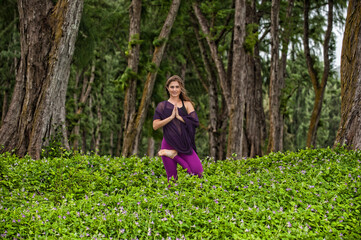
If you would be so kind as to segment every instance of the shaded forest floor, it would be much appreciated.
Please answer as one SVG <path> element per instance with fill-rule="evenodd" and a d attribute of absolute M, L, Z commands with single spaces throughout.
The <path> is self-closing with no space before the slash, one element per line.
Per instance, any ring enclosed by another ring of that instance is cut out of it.
<path fill-rule="evenodd" d="M 361 239 L 361 200 L 359 191 L 361 186 L 361 152 L 339 148 L 334 150 L 330 149 L 302 150 L 297 152 L 277 153 L 254 159 L 231 159 L 215 162 L 209 159 L 202 160 L 205 172 L 202 179 L 189 175 L 179 167 L 179 181 L 168 185 L 162 161 L 158 158 L 139 157 L 120 158 L 92 155 L 72 155 L 34 160 L 27 157 L 20 159 L 8 153 L 0 156 L 0 237 L 11 239 L 138 239 L 299 239 L 303 238 L 318 239 Z"/>

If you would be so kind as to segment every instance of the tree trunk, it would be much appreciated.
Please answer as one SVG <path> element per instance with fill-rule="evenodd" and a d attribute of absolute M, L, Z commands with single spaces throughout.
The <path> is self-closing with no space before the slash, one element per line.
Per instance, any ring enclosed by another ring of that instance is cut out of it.
<path fill-rule="evenodd" d="M 95 144 L 94 146 L 96 155 L 97 154 L 99 154 L 100 150 L 101 130 L 100 132 L 100 129 L 102 124 L 102 120 L 101 105 L 100 101 L 98 98 L 98 103 L 96 107 L 97 109 L 97 123 L 95 133 Z"/>
<path fill-rule="evenodd" d="M 247 74 L 245 86 L 246 92 L 245 105 L 245 124 L 243 146 L 244 144 L 243 156 L 252 157 L 263 155 L 262 148 L 266 134 L 265 117 L 263 106 L 261 66 L 259 48 L 259 44 L 258 40 L 253 49 L 253 52 L 247 52 L 246 59 Z M 255 0 L 254 0 L 249 4 L 247 4 L 247 14 L 246 25 L 255 24 L 259 25 L 260 20 L 260 16 L 258 16 L 256 6 Z M 259 29 L 254 29 L 255 33 Z"/>
<path fill-rule="evenodd" d="M 124 115 L 122 115 L 119 129 L 118 129 L 117 146 L 115 156 L 119 157 L 121 153 L 122 143 L 123 129 Z"/>
<path fill-rule="evenodd" d="M 151 158 L 154 157 L 155 146 L 155 142 L 153 137 L 151 136 L 149 136 L 148 139 L 147 155 L 148 156 Z"/>
<path fill-rule="evenodd" d="M 228 112 L 225 100 L 223 96 L 222 95 L 221 110 L 220 112 L 219 112 L 217 124 L 217 131 L 219 134 L 219 135 L 218 155 L 216 159 L 221 160 L 225 159 L 226 157 L 227 150 L 226 145 L 227 141 L 227 137 L 228 117 Z"/>
<path fill-rule="evenodd" d="M 7 104 L 8 100 L 7 90 L 6 88 L 3 92 L 4 96 L 3 94 L 3 99 L 2 114 L 1 118 L 0 127 L 2 126 L 7 112 L 7 108 L 8 102 Z"/>
<path fill-rule="evenodd" d="M 123 139 L 127 139 L 130 130 L 134 128 L 134 126 L 136 115 L 136 90 L 137 86 L 139 58 L 140 46 L 139 39 L 140 41 L 140 32 L 141 10 L 141 0 L 133 0 L 129 9 L 130 27 L 129 34 L 128 65 L 126 73 L 127 77 L 126 76 L 127 86 L 125 92 L 125 96 L 123 109 L 124 113 L 124 119 L 123 123 L 124 129 L 124 134 Z M 128 150 L 133 153 L 135 145 L 132 145 L 132 149 Z"/>
<path fill-rule="evenodd" d="M 220 144 L 221 144 L 219 136 L 220 136 L 219 131 L 217 127 L 218 123 L 218 103 L 217 84 L 217 80 L 216 73 L 214 72 L 205 47 L 203 42 L 199 34 L 198 24 L 193 24 L 194 29 L 194 30 L 200 51 L 203 62 L 207 75 L 208 82 L 207 91 L 209 98 L 209 126 L 208 130 L 209 138 L 209 156 L 214 159 L 217 160 L 219 149 Z M 196 21 L 193 19 L 193 23 Z"/>
<path fill-rule="evenodd" d="M 346 145 L 351 149 L 361 149 L 361 68 L 361 2 L 356 0 L 350 0 L 349 2 L 345 28 L 342 48 L 341 61 L 341 120 L 335 142 L 335 147 L 337 144 Z"/>
<path fill-rule="evenodd" d="M 113 156 L 113 149 L 114 145 L 113 136 L 113 134 L 114 136 L 113 131 L 111 131 L 110 136 L 110 145 L 109 152 L 110 156 Z"/>
<path fill-rule="evenodd" d="M 159 36 L 158 39 L 160 41 L 159 45 L 155 47 L 152 60 L 152 63 L 155 67 L 155 71 L 147 73 L 147 78 L 144 86 L 142 98 L 136 118 L 133 118 L 133 122 L 126 130 L 123 140 L 122 155 L 127 156 L 131 155 L 134 150 L 134 144 L 136 140 L 140 135 L 146 116 L 154 86 L 155 80 L 157 73 L 159 67 L 163 56 L 166 44 L 168 38 L 177 14 L 180 4 L 181 0 L 173 0 L 169 11 L 166 19 Z"/>
<path fill-rule="evenodd" d="M 86 133 L 85 129 L 83 129 L 82 132 L 82 153 L 85 154 L 87 150 L 86 134 Z"/>
<path fill-rule="evenodd" d="M 74 50 L 74 46 L 77 34 L 83 6 L 83 0 L 65 1 L 67 0 L 59 0 L 55 6 L 51 0 L 18 0 L 18 6 L 20 23 L 21 55 L 21 62 L 16 77 L 16 83 L 8 112 L 0 131 L 0 145 L 4 145 L 3 152 L 15 149 L 16 155 L 23 156 L 27 153 L 36 160 L 40 158 L 42 146 L 47 144 L 51 136 L 58 132 L 62 133 L 61 129 L 64 119 L 66 92 L 70 69 L 70 65 Z M 64 135 L 63 140 L 68 138 Z"/>
<path fill-rule="evenodd" d="M 73 129 L 72 135 L 74 136 L 73 145 L 73 149 L 77 151 L 79 143 L 80 135 L 80 115 L 82 114 L 85 104 L 87 101 L 91 91 L 92 85 L 94 81 L 95 77 L 95 63 L 93 63 L 91 69 L 90 79 L 88 81 L 88 76 L 84 75 L 83 77 L 83 81 L 82 90 L 79 101 L 78 100 L 75 93 L 74 99 L 77 104 L 76 105 L 76 109 L 75 118 L 78 119 Z"/>
<path fill-rule="evenodd" d="M 317 76 L 317 72 L 314 67 L 314 63 L 311 56 L 309 45 L 309 21 L 310 1 L 306 0 L 304 2 L 304 51 L 308 70 L 314 90 L 315 94 L 315 98 L 313 110 L 311 116 L 309 128 L 307 135 L 307 139 L 306 146 L 311 147 L 316 145 L 317 134 L 317 130 L 321 114 L 323 98 L 327 82 L 330 69 L 329 48 L 329 44 L 331 36 L 332 31 L 333 13 L 333 0 L 328 0 L 328 21 L 327 28 L 323 45 L 324 68 L 321 82 Z"/>
<path fill-rule="evenodd" d="M 273 152 L 282 151 L 283 147 L 283 117 L 280 110 L 281 100 L 281 91 L 284 84 L 279 77 L 279 28 L 278 30 L 279 22 L 279 18 L 280 0 L 272 0 L 271 15 L 271 64 L 270 75 L 269 98 L 269 111 L 270 125 L 268 145 L 268 152 Z"/>
<path fill-rule="evenodd" d="M 207 20 L 204 16 L 197 2 L 193 2 L 193 9 L 198 21 L 201 28 L 206 37 L 206 39 L 210 49 L 212 58 L 216 66 L 219 79 L 222 90 L 222 93 L 225 99 L 228 110 L 230 110 L 231 96 L 231 87 L 227 78 L 227 76 L 222 59 L 221 58 L 218 53 L 218 48 L 216 44 L 214 39 L 212 38 Z"/>
<path fill-rule="evenodd" d="M 231 82 L 232 90 L 231 94 L 230 117 L 228 138 L 227 147 L 227 157 L 229 157 L 234 153 L 238 155 L 238 156 L 242 156 L 242 152 L 243 148 L 242 143 L 244 111 L 245 106 L 244 101 L 244 93 L 245 95 L 244 87 L 246 76 L 246 63 L 245 52 L 243 47 L 244 41 L 246 34 L 246 0 L 235 0 L 235 23 L 234 27 L 233 50 L 232 78 Z"/>

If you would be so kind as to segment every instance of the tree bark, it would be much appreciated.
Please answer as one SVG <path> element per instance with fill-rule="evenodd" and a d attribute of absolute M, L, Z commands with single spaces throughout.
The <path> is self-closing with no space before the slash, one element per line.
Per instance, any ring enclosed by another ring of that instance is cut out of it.
<path fill-rule="evenodd" d="M 253 49 L 253 52 L 247 52 L 246 57 L 247 74 L 245 86 L 246 91 L 245 106 L 245 125 L 243 145 L 244 147 L 243 152 L 243 156 L 252 157 L 263 155 L 262 148 L 266 134 L 265 117 L 263 106 L 261 66 L 259 48 L 259 42 L 258 40 Z M 256 4 L 255 0 L 251 1 L 253 2 L 247 4 L 247 14 L 246 25 L 255 24 L 259 25 L 261 16 L 257 14 Z M 254 29 L 254 33 L 260 29 Z"/>
<path fill-rule="evenodd" d="M 156 46 L 153 53 L 152 63 L 155 68 L 154 72 L 148 72 L 147 77 L 144 87 L 141 101 L 136 118 L 134 118 L 134 123 L 126 129 L 126 132 L 123 139 L 122 156 L 127 156 L 131 155 L 134 150 L 134 145 L 135 141 L 140 135 L 146 116 L 154 86 L 155 80 L 157 73 L 159 67 L 162 60 L 166 44 L 168 38 L 177 14 L 180 4 L 181 0 L 172 0 L 171 6 L 164 24 L 158 38 L 160 41 L 159 46 Z"/>
<path fill-rule="evenodd" d="M 328 0 L 328 19 L 327 28 L 323 44 L 324 68 L 322 78 L 320 81 L 317 75 L 317 72 L 314 68 L 314 63 L 311 54 L 309 44 L 309 21 L 310 1 L 306 0 L 304 2 L 304 51 L 308 70 L 311 80 L 315 94 L 315 98 L 313 110 L 311 116 L 309 128 L 307 135 L 307 139 L 306 146 L 311 147 L 316 145 L 317 134 L 317 130 L 319 122 L 321 116 L 322 104 L 330 69 L 329 48 L 329 44 L 331 36 L 333 23 L 333 0 Z"/>
<path fill-rule="evenodd" d="M 282 151 L 283 147 L 283 118 L 280 110 L 281 98 L 281 91 L 284 84 L 279 77 L 279 28 L 278 30 L 279 23 L 279 18 L 280 0 L 272 0 L 271 15 L 271 66 L 270 75 L 269 98 L 269 108 L 270 128 L 268 144 L 268 152 L 273 152 Z"/>
<path fill-rule="evenodd" d="M 218 53 L 218 49 L 216 44 L 211 35 L 209 27 L 207 20 L 201 11 L 201 10 L 198 3 L 194 1 L 193 5 L 193 9 L 196 16 L 198 20 L 200 26 L 204 34 L 206 35 L 206 39 L 210 49 L 212 58 L 216 66 L 219 79 L 222 90 L 222 93 L 225 99 L 226 105 L 230 113 L 231 93 L 231 87 L 227 78 L 227 76 L 223 62 L 221 58 Z"/>
<path fill-rule="evenodd" d="M 246 0 L 235 0 L 235 23 L 234 27 L 233 50 L 232 78 L 231 83 L 232 88 L 231 95 L 230 109 L 229 116 L 230 116 L 229 129 L 227 147 L 227 157 L 229 157 L 234 153 L 238 155 L 238 156 L 242 156 L 242 152 L 243 148 L 242 143 L 244 112 L 245 105 L 244 94 L 245 94 L 244 87 L 246 75 L 246 63 L 245 52 L 243 47 L 244 41 L 246 34 Z"/>
<path fill-rule="evenodd" d="M 8 99 L 7 90 L 6 88 L 3 92 L 3 99 L 2 114 L 1 118 L 0 127 L 2 126 L 7 112 Z"/>
<path fill-rule="evenodd" d="M 102 124 L 102 120 L 101 105 L 100 101 L 97 96 L 98 102 L 96 107 L 97 111 L 97 123 L 95 133 L 95 144 L 94 146 L 96 155 L 97 154 L 99 154 L 100 150 L 101 133 L 100 129 Z"/>
<path fill-rule="evenodd" d="M 18 6 L 20 23 L 21 57 L 20 65 L 16 77 L 16 83 L 8 112 L 0 131 L 0 145 L 4 145 L 3 151 L 10 151 L 14 149 L 17 155 L 23 156 L 27 153 L 36 160 L 40 158 L 42 146 L 48 144 L 50 136 L 54 136 L 56 132 L 64 133 L 61 129 L 65 121 L 65 103 L 67 86 L 70 69 L 70 65 L 74 50 L 74 46 L 77 34 L 83 6 L 83 0 L 65 1 L 67 0 L 59 0 L 55 6 L 51 0 L 18 0 Z M 62 139 L 68 139 L 64 135 Z"/>
<path fill-rule="evenodd" d="M 82 153 L 85 154 L 87 150 L 87 145 L 86 136 L 87 134 L 85 133 L 87 133 L 85 129 L 83 129 L 82 132 Z"/>
<path fill-rule="evenodd" d="M 136 90 L 137 86 L 139 58 L 140 46 L 139 39 L 140 41 L 140 31 L 141 11 L 141 7 L 142 3 L 141 0 L 133 0 L 129 9 L 130 27 L 129 33 L 128 56 L 128 68 L 125 74 L 127 74 L 127 82 L 125 92 L 125 96 L 123 109 L 124 113 L 124 119 L 123 123 L 124 128 L 123 135 L 124 133 L 123 139 L 127 139 L 128 134 L 129 136 L 129 131 L 134 128 L 135 119 L 136 115 Z M 135 145 L 132 145 L 132 149 L 129 151 L 133 153 Z"/>
<path fill-rule="evenodd" d="M 151 158 L 154 157 L 155 146 L 155 142 L 153 137 L 151 136 L 149 136 L 148 139 L 147 155 L 148 156 Z"/>
<path fill-rule="evenodd" d="M 79 101 L 78 100 L 74 98 L 76 103 L 77 103 L 76 109 L 75 118 L 78 119 L 73 129 L 72 134 L 74 136 L 73 145 L 73 149 L 77 151 L 79 143 L 80 135 L 80 115 L 82 114 L 85 104 L 87 101 L 91 91 L 92 85 L 94 81 L 95 77 L 95 63 L 93 63 L 91 68 L 90 79 L 87 75 L 83 76 L 83 81 L 82 90 Z"/>
<path fill-rule="evenodd" d="M 341 62 L 341 120 L 335 142 L 335 147 L 338 144 L 345 145 L 352 149 L 361 149 L 361 68 L 361 2 L 356 0 L 349 0 L 346 22 L 342 47 Z"/>
<path fill-rule="evenodd" d="M 217 160 L 218 155 L 219 147 L 222 142 L 220 142 L 219 133 L 219 129 L 217 128 L 218 122 L 218 111 L 219 113 L 218 105 L 217 82 L 216 72 L 214 72 L 205 47 L 203 42 L 199 34 L 198 25 L 193 20 L 193 26 L 200 51 L 203 63 L 207 74 L 208 84 L 207 90 L 209 98 L 209 125 L 208 129 L 209 139 L 209 156 L 214 159 Z"/>
<path fill-rule="evenodd" d="M 118 157 L 119 157 L 121 153 L 122 143 L 123 129 L 124 115 L 122 115 L 119 129 L 118 130 L 117 144 L 116 151 L 115 155 Z"/>
<path fill-rule="evenodd" d="M 113 156 L 113 149 L 114 145 L 113 136 L 113 134 L 114 136 L 113 131 L 111 131 L 110 136 L 110 145 L 109 152 L 110 156 Z"/>

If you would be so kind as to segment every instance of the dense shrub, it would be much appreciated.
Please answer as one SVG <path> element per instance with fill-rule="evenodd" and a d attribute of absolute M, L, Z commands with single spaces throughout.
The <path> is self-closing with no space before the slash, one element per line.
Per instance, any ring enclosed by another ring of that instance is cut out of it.
<path fill-rule="evenodd" d="M 203 159 L 204 175 L 201 179 L 189 175 L 179 168 L 179 181 L 168 184 L 162 162 L 159 158 L 138 157 L 124 158 L 101 157 L 96 155 L 86 156 L 77 155 L 57 158 L 45 158 L 37 161 L 27 157 L 20 159 L 8 153 L 0 156 L 0 236 L 9 239 L 81 239 L 160 239 L 164 238 L 177 239 L 299 239 L 303 238 L 318 239 L 361 239 L 360 212 L 361 152 L 339 149 L 301 150 L 297 152 L 275 153 L 259 158 L 249 159 L 231 159 L 215 162 L 209 159 Z"/>

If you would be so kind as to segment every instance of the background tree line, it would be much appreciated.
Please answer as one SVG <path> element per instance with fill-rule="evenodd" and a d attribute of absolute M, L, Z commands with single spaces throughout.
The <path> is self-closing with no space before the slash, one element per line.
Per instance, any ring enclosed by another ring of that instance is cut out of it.
<path fill-rule="evenodd" d="M 358 89 L 357 74 L 346 74 L 350 65 L 341 66 L 341 75 L 346 77 L 341 87 L 339 63 L 335 62 L 335 32 L 345 27 L 344 13 L 348 4 L 348 17 L 354 28 L 345 28 L 345 40 L 348 35 L 351 45 L 357 46 L 357 36 L 360 25 L 350 17 L 360 18 L 360 13 L 354 12 L 360 4 L 356 1 L 334 0 L 286 0 L 259 1 L 254 0 L 198 1 L 101 0 L 51 1 L 30 0 L 26 1 L 4 0 L 0 12 L 0 59 L 1 87 L 0 91 L 1 117 L 0 144 L 4 146 L 1 151 L 14 151 L 20 156 L 28 153 L 35 158 L 40 158 L 42 148 L 60 143 L 67 149 L 119 156 L 136 154 L 153 156 L 159 147 L 162 134 L 152 130 L 152 117 L 157 103 L 167 98 L 163 84 L 170 75 L 177 74 L 183 78 L 190 97 L 195 102 L 201 125 L 196 136 L 200 157 L 210 156 L 220 160 L 235 153 L 242 156 L 264 155 L 271 151 L 295 150 L 306 147 L 324 147 L 333 145 L 339 128 L 338 142 L 356 146 L 355 142 L 342 140 L 350 126 L 356 127 L 352 119 L 347 121 L 347 113 L 357 117 L 357 108 L 353 96 L 357 99 L 357 91 L 349 93 L 345 85 Z M 347 59 L 358 66 L 357 47 L 343 51 L 342 59 Z M 354 133 L 356 143 L 360 141 L 358 135 Z M 38 18 L 30 18 L 35 11 Z"/>

